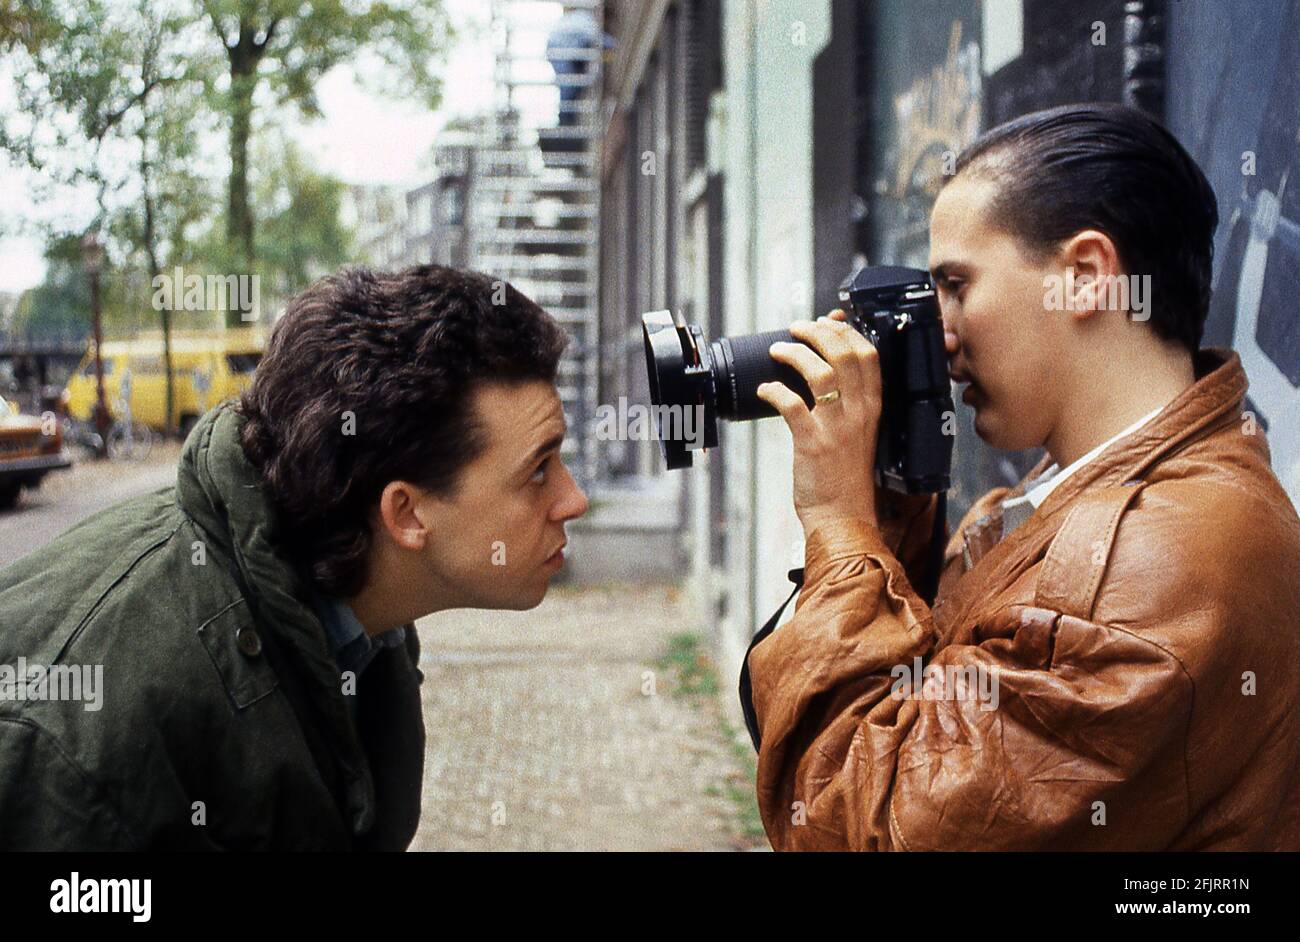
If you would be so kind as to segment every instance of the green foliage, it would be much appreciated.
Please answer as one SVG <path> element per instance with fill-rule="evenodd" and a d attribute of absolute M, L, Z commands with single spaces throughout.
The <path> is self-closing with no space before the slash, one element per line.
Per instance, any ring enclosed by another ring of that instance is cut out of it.
<path fill-rule="evenodd" d="M 353 234 L 341 223 L 340 208 L 345 187 L 340 181 L 316 169 L 305 151 L 286 139 L 258 144 L 254 165 L 267 169 L 254 176 L 252 208 L 257 218 L 262 221 L 257 233 L 257 256 L 252 266 L 245 264 L 226 238 L 226 215 L 223 209 L 210 217 L 206 231 L 190 245 L 190 258 L 183 262 L 186 273 L 247 273 L 261 276 L 262 307 L 273 306 L 322 276 L 353 260 Z"/>
<path fill-rule="evenodd" d="M 754 842 L 765 839 L 766 835 L 758 805 L 755 786 L 757 774 L 756 756 L 750 744 L 747 732 L 738 731 L 725 720 L 720 720 L 722 734 L 738 767 L 738 771 L 727 779 L 722 792 L 732 805 L 735 813 L 735 824 L 742 838 Z"/>
<path fill-rule="evenodd" d="M 672 692 L 675 696 L 686 697 L 715 696 L 718 690 L 717 676 L 711 662 L 705 653 L 700 636 L 693 633 L 678 633 L 669 638 L 667 651 L 656 663 L 657 667 L 671 673 L 673 680 Z"/>
<path fill-rule="evenodd" d="M 55 32 L 54 25 L 44 13 L 41 5 L 22 0 L 0 0 L 0 53 L 17 46 L 31 50 L 35 50 Z"/>
<path fill-rule="evenodd" d="M 106 320 L 114 320 L 118 304 L 127 322 L 140 320 L 139 300 L 152 272 L 183 265 L 188 272 L 259 273 L 271 294 L 290 292 L 348 260 L 352 239 L 337 217 L 343 188 L 282 142 L 277 120 L 292 110 L 311 116 L 320 112 L 315 90 L 329 69 L 366 56 L 387 64 L 368 90 L 435 106 L 441 91 L 431 63 L 450 46 L 451 31 L 439 0 L 69 0 L 0 0 L 0 52 L 15 75 L 16 109 L 0 117 L 0 147 L 15 161 L 37 171 L 38 200 L 61 189 L 85 196 L 109 251 L 103 286 Z M 23 303 L 30 317 L 53 324 L 83 300 L 79 258 L 53 266 L 45 284 Z M 44 236 L 55 253 L 68 229 L 84 225 L 85 218 L 46 224 Z M 224 147 L 212 145 L 217 134 L 225 135 Z"/>
<path fill-rule="evenodd" d="M 363 54 L 374 55 L 387 66 L 377 84 L 371 83 L 370 90 L 393 97 L 419 100 L 432 109 L 440 100 L 440 86 L 430 62 L 447 48 L 452 33 L 441 3 L 430 0 L 315 0 L 309 4 L 295 0 L 199 0 L 229 64 L 229 80 L 216 99 L 229 120 L 231 168 L 228 183 L 227 236 L 237 257 L 251 261 L 258 247 L 249 189 L 249 152 L 259 88 L 265 84 L 278 106 L 293 105 L 306 116 L 319 116 L 320 109 L 315 90 L 326 72 Z"/>
<path fill-rule="evenodd" d="M 88 313 L 90 309 L 90 294 L 88 280 L 78 265 L 64 261 L 51 259 L 48 264 L 46 275 L 41 285 L 25 293 L 19 303 L 14 320 L 14 327 L 18 333 L 38 336 L 68 332 L 88 333 L 90 328 Z"/>
<path fill-rule="evenodd" d="M 51 238 L 45 252 L 47 270 L 42 284 L 24 293 L 15 312 L 13 327 L 16 333 L 37 337 L 68 333 L 90 335 L 91 328 L 89 280 L 83 266 L 79 236 L 63 235 Z M 131 306 L 125 278 L 120 273 L 107 265 L 101 276 L 101 306 L 104 328 L 110 334 L 137 325 L 141 314 Z"/>
<path fill-rule="evenodd" d="M 263 222 L 257 233 L 257 256 L 260 268 L 278 295 L 287 296 L 307 286 L 311 281 L 349 261 L 352 253 L 352 236 L 340 223 L 339 214 L 344 186 L 339 180 L 317 172 L 300 149 L 285 141 L 276 146 L 274 157 L 277 173 L 263 176 L 255 182 L 254 211 Z M 272 165 L 271 148 L 260 149 L 258 165 Z"/>
<path fill-rule="evenodd" d="M 715 667 L 705 650 L 703 639 L 696 633 L 685 632 L 670 636 L 665 654 L 654 662 L 657 668 L 670 674 L 672 681 L 672 696 L 689 699 L 706 710 L 707 714 L 717 723 L 718 732 L 733 760 L 731 772 L 718 784 L 709 788 L 708 793 L 726 799 L 732 810 L 731 825 L 742 846 L 753 846 L 765 837 L 755 792 L 756 759 L 747 739 L 720 715 L 716 698 L 719 692 L 718 674 Z"/>

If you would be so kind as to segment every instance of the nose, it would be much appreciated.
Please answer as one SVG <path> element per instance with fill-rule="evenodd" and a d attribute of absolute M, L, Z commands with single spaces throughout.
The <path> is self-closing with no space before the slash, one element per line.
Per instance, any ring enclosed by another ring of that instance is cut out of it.
<path fill-rule="evenodd" d="M 553 507 L 552 518 L 558 522 L 562 522 L 578 518 L 584 515 L 589 507 L 589 502 L 586 494 L 578 485 L 566 465 L 561 465 L 564 469 L 565 483 L 565 490 L 559 501 Z"/>
<path fill-rule="evenodd" d="M 945 353 L 951 359 L 960 350 L 960 341 L 954 329 L 954 316 L 952 311 L 940 300 L 940 306 L 941 320 L 943 328 L 943 336 Z"/>

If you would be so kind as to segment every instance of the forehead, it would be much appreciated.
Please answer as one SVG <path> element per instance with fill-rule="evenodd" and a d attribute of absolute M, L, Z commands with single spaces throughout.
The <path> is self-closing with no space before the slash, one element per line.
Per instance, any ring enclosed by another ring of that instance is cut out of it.
<path fill-rule="evenodd" d="M 930 220 L 930 266 L 953 261 L 959 256 L 987 247 L 1000 233 L 988 221 L 988 208 L 996 192 L 995 184 L 985 180 L 959 176 L 941 191 L 935 203 Z"/>
<path fill-rule="evenodd" d="M 529 380 L 518 382 L 490 382 L 477 387 L 474 396 L 474 405 L 481 426 L 486 433 L 488 450 L 504 452 L 528 452 L 550 436 L 565 432 L 565 421 L 561 401 L 553 383 L 545 380 Z"/>

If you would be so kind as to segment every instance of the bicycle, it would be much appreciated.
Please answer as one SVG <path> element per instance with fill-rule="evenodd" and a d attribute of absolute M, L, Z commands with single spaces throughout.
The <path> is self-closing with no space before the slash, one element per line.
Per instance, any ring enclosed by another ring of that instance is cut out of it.
<path fill-rule="evenodd" d="M 153 432 L 148 426 L 133 421 L 129 402 L 120 398 L 116 404 L 121 418 L 114 421 L 110 427 L 107 438 L 107 453 L 111 460 L 143 461 L 147 459 L 151 451 L 153 443 Z"/>
<path fill-rule="evenodd" d="M 107 446 L 105 450 L 105 440 L 92 423 L 65 417 L 63 424 L 63 438 L 65 443 L 81 450 L 87 458 L 104 453 L 112 460 L 144 461 L 150 455 L 153 443 L 153 432 L 147 426 L 134 422 L 130 415 L 129 407 L 123 408 L 123 404 L 119 399 L 118 406 L 123 418 L 112 420 L 107 433 Z"/>

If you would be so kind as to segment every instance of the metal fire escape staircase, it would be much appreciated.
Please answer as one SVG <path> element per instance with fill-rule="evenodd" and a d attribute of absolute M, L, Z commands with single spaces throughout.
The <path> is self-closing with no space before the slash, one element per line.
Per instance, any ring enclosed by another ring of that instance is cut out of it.
<path fill-rule="evenodd" d="M 536 301 L 565 326 L 571 338 L 556 378 L 570 430 L 563 452 L 572 472 L 587 486 L 597 473 L 593 427 L 598 385 L 598 350 L 599 103 L 603 44 L 597 40 L 587 48 L 545 48 L 556 10 L 588 12 L 601 25 L 601 0 L 569 0 L 560 4 L 527 0 L 492 0 L 491 23 L 496 97 L 474 161 L 470 227 L 474 268 L 505 280 Z M 578 89 L 576 100 L 560 102 L 557 122 L 556 87 Z M 550 62 L 557 58 L 581 65 L 568 74 L 557 74 Z"/>

